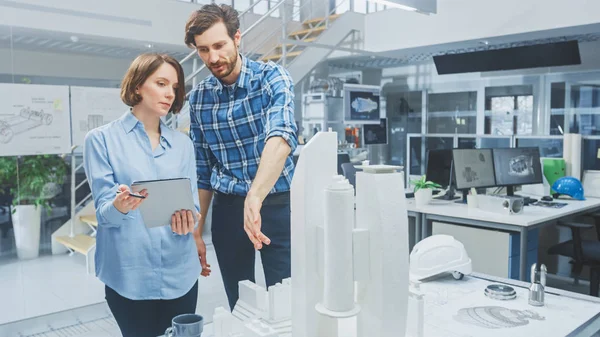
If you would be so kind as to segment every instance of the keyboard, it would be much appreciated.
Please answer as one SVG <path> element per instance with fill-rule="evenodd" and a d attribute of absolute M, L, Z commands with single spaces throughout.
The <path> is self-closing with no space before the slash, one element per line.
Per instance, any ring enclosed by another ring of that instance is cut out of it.
<path fill-rule="evenodd" d="M 567 205 L 567 203 L 552 202 L 546 201 L 538 201 L 533 204 L 535 206 L 537 206 L 551 208 L 561 208 Z"/>
<path fill-rule="evenodd" d="M 538 202 L 538 199 L 531 198 L 526 196 L 516 195 L 514 196 L 516 197 L 520 197 L 524 199 L 524 205 L 527 206 L 535 203 Z"/>

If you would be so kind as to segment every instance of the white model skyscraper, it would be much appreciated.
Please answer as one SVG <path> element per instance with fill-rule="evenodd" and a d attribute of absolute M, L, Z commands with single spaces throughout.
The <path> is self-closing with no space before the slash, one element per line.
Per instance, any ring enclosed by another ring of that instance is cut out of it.
<path fill-rule="evenodd" d="M 215 337 L 289 337 L 291 320 L 291 337 L 338 337 L 339 318 L 357 317 L 355 321 L 345 320 L 344 325 L 357 324 L 344 330 L 344 337 L 397 337 L 406 335 L 409 274 L 408 223 L 402 173 L 396 172 L 397 167 L 378 165 L 366 165 L 356 175 L 356 198 L 353 186 L 342 176 L 337 175 L 337 133 L 331 132 L 318 132 L 303 148 L 296 167 L 291 190 L 291 263 L 291 297 L 289 280 L 266 290 L 247 281 L 240 282 L 240 298 L 232 314 L 219 307 L 215 312 Z M 418 337 L 422 332 L 422 305 L 419 310 L 421 319 L 409 319 L 411 337 Z M 414 303 L 422 304 L 422 298 L 417 296 Z"/>
<path fill-rule="evenodd" d="M 381 337 L 404 336 L 406 329 L 409 269 L 408 222 L 404 193 L 403 176 L 393 167 L 376 165 L 363 167 L 363 171 L 356 174 L 356 224 L 352 212 L 354 208 L 351 186 L 341 177 L 337 177 L 337 135 L 332 132 L 320 132 L 312 138 L 302 151 L 297 164 L 292 184 L 292 337 L 325 337 L 337 336 L 337 318 L 348 317 L 358 314 L 358 337 Z M 353 281 L 358 281 L 358 303 L 354 303 Z"/>

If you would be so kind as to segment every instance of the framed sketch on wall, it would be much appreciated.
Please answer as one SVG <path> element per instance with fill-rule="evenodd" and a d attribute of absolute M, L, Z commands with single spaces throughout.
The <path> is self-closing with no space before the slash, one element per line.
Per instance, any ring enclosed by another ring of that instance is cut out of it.
<path fill-rule="evenodd" d="M 70 115 L 69 86 L 60 86 L 21 84 L 6 84 L 0 83 L 0 156 L 71 153 Z"/>
<path fill-rule="evenodd" d="M 71 86 L 71 102 L 73 145 L 80 147 L 83 145 L 86 134 L 93 129 L 109 123 L 121 117 L 129 108 L 122 101 L 120 97 L 120 88 L 79 87 Z"/>

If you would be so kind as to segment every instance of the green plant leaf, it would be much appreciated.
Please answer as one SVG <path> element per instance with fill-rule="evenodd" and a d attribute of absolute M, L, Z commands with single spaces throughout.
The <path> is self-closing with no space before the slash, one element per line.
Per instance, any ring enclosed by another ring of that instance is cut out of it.
<path fill-rule="evenodd" d="M 68 166 L 64 159 L 56 155 L 35 155 L 37 156 L 13 157 L 0 157 L 0 190 L 4 193 L 10 193 L 13 198 L 13 205 L 33 205 L 46 208 L 50 212 L 51 208 L 50 201 L 47 197 L 43 195 L 44 188 L 51 183 L 62 185 L 63 182 L 68 172 Z"/>

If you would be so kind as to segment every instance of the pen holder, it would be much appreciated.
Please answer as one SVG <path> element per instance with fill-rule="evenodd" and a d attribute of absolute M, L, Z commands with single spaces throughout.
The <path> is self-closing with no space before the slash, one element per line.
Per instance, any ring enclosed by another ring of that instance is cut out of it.
<path fill-rule="evenodd" d="M 427 188 L 423 188 L 414 192 L 415 202 L 416 206 L 418 207 L 427 205 L 432 199 L 432 189 Z"/>
<path fill-rule="evenodd" d="M 478 208 L 478 200 L 477 195 L 467 195 L 467 204 L 468 208 Z"/>

